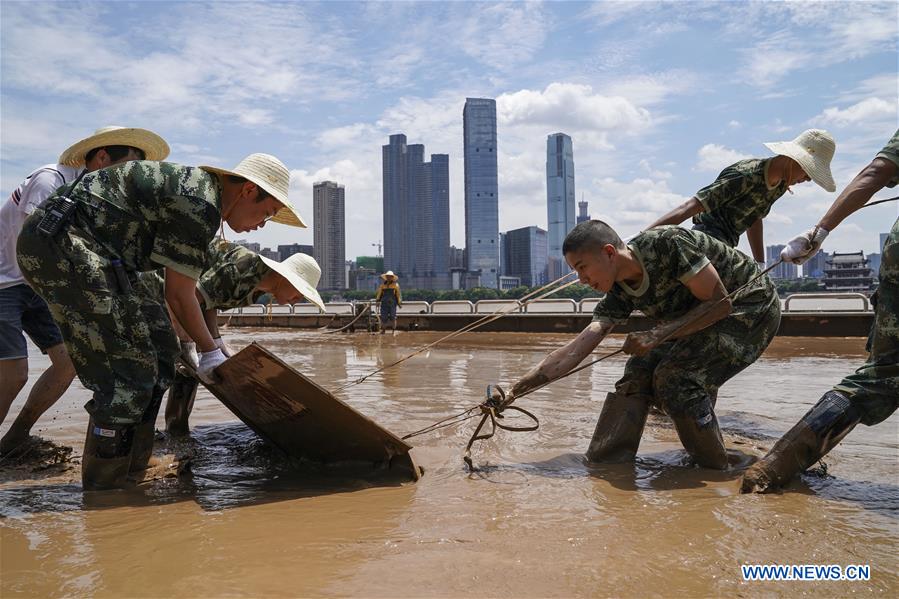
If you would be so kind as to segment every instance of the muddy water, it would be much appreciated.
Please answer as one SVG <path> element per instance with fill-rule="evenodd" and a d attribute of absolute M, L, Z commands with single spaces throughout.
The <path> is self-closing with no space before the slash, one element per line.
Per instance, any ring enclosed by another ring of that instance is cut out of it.
<path fill-rule="evenodd" d="M 589 467 L 581 460 L 605 395 L 620 374 L 625 359 L 615 357 L 522 400 L 542 419 L 541 429 L 533 433 L 505 433 L 474 447 L 473 458 L 483 471 L 471 477 L 464 470 L 460 455 L 473 428 L 468 424 L 414 439 L 414 455 L 426 474 L 416 485 L 379 486 L 379 481 L 355 475 L 291 469 L 207 393 L 198 395 L 190 441 L 157 441 L 161 458 L 193 456 L 179 477 L 163 465 L 158 478 L 131 492 L 82 495 L 76 466 L 12 474 L 0 466 L 0 596 L 278 596 L 453 597 L 794 595 L 837 596 L 873 591 L 895 595 L 899 587 L 899 419 L 896 415 L 876 428 L 859 427 L 828 459 L 829 477 L 806 476 L 780 496 L 739 496 L 737 474 L 689 468 L 671 427 L 661 418 L 649 421 L 636 465 Z M 568 335 L 471 334 L 372 379 L 342 395 L 350 404 L 400 435 L 479 402 L 487 383 L 513 381 Z M 729 448 L 743 462 L 763 453 L 833 383 L 863 360 L 863 340 L 779 338 L 759 362 L 722 388 L 717 406 Z M 335 388 L 436 338 L 432 333 L 324 335 L 309 332 L 231 329 L 229 342 L 237 346 L 255 339 L 326 387 Z M 870 564 L 870 582 L 743 582 L 739 564 Z M 35 429 L 40 435 L 80 452 L 86 421 L 81 406 L 89 397 L 77 383 Z M 32 381 L 46 364 L 38 354 L 32 358 Z"/>

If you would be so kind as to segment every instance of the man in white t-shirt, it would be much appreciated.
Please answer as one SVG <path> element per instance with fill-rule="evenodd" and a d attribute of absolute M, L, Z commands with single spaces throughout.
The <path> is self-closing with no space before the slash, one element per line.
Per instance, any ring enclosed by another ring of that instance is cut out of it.
<path fill-rule="evenodd" d="M 41 415 L 57 401 L 69 386 L 75 375 L 75 370 L 67 354 L 60 331 L 53 319 L 46 303 L 27 285 L 16 261 L 16 242 L 25 219 L 59 187 L 72 184 L 83 172 L 89 172 L 131 160 L 162 160 L 169 154 L 169 147 L 161 137 L 147 130 L 112 126 L 103 128 L 68 148 L 59 158 L 59 163 L 44 166 L 32 172 L 13 192 L 5 204 L 0 207 L 0 425 L 5 419 L 11 405 L 28 380 L 27 344 L 24 334 L 28 335 L 39 349 L 50 357 L 51 365 L 35 383 L 22 409 L 10 428 L 0 441 L 0 454 L 6 454 L 26 445 L 31 428 Z"/>

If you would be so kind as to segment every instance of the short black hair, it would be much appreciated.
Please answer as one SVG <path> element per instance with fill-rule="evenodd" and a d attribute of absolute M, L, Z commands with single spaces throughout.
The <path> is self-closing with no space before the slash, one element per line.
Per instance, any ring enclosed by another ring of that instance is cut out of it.
<path fill-rule="evenodd" d="M 574 252 L 593 247 L 601 247 L 609 244 L 619 249 L 624 249 L 624 244 L 616 232 L 605 222 L 595 219 L 580 223 L 568 233 L 563 243 L 562 250 L 563 255 L 570 252 Z"/>
<path fill-rule="evenodd" d="M 259 203 L 265 200 L 271 195 L 264 189 L 259 185 L 253 182 L 257 189 L 258 194 L 256 199 L 256 203 Z M 235 175 L 231 175 L 227 175 L 230 182 L 236 184 L 242 184 L 248 181 L 248 179 Z"/>
<path fill-rule="evenodd" d="M 124 158 L 133 150 L 138 156 L 140 160 L 146 160 L 145 151 L 135 147 L 123 145 L 112 145 L 110 146 L 104 146 L 92 149 L 85 156 L 85 162 L 88 162 L 103 148 L 114 162 Z"/>

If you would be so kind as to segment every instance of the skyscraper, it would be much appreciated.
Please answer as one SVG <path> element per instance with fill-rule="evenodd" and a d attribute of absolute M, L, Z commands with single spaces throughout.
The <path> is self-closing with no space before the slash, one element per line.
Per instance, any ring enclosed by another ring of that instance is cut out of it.
<path fill-rule="evenodd" d="M 504 275 L 520 278 L 521 284 L 529 287 L 541 285 L 547 283 L 547 232 L 536 226 L 531 226 L 508 231 L 504 235 Z"/>
<path fill-rule="evenodd" d="M 775 279 L 794 279 L 798 278 L 798 272 L 797 265 L 789 262 L 782 262 L 769 273 L 770 278 Z M 770 266 L 780 259 L 780 255 L 785 246 L 781 244 L 766 247 L 766 255 L 767 259 L 766 266 Z"/>
<path fill-rule="evenodd" d="M 826 267 L 826 261 L 829 257 L 827 252 L 821 249 L 818 253 L 802 265 L 803 271 L 803 276 L 820 279 L 824 277 L 824 271 Z"/>
<path fill-rule="evenodd" d="M 481 286 L 495 288 L 498 284 L 499 262 L 498 195 L 496 104 L 494 99 L 467 98 L 463 111 L 464 181 L 467 270 L 479 274 Z"/>
<path fill-rule="evenodd" d="M 405 134 L 390 135 L 388 145 L 382 146 L 382 184 L 384 219 L 384 264 L 386 269 L 393 270 L 407 288 L 423 288 L 448 289 L 450 284 L 449 271 L 449 157 L 445 154 L 433 154 L 430 162 L 424 162 L 425 147 L 420 144 L 407 144 Z"/>
<path fill-rule="evenodd" d="M 563 133 L 555 133 L 547 136 L 547 155 L 546 166 L 548 230 L 547 228 L 549 268 L 549 276 L 552 281 L 569 271 L 562 253 L 562 246 L 565 238 L 569 231 L 574 228 L 576 220 L 575 209 L 575 191 L 573 149 L 571 137 Z"/>
<path fill-rule="evenodd" d="M 579 210 L 577 218 L 577 224 L 590 220 L 591 218 L 587 211 L 588 211 L 588 201 L 579 201 L 578 204 Z"/>
<path fill-rule="evenodd" d="M 322 274 L 319 285 L 320 289 L 337 290 L 345 289 L 346 282 L 345 245 L 345 191 L 344 186 L 332 181 L 326 181 L 313 184 L 313 256 L 320 266 Z"/>

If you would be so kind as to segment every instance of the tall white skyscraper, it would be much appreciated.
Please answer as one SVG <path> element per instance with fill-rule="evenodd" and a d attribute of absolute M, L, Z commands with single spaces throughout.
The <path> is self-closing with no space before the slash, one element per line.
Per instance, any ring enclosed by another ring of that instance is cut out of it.
<path fill-rule="evenodd" d="M 343 290 L 346 286 L 345 243 L 345 191 L 344 186 L 332 181 L 326 181 L 313 184 L 313 256 L 323 270 L 318 288 L 332 290 Z"/>
<path fill-rule="evenodd" d="M 566 235 L 574 228 L 576 221 L 575 182 L 572 139 L 564 133 L 555 133 L 547 136 L 547 158 L 546 162 L 548 239 L 548 272 L 550 280 L 554 280 L 570 270 L 564 262 L 562 247 Z"/>
<path fill-rule="evenodd" d="M 465 208 L 465 229 L 467 262 L 466 269 L 480 277 L 480 285 L 497 289 L 500 266 L 498 211 L 497 132 L 496 103 L 494 99 L 467 98 L 463 111 Z"/>

